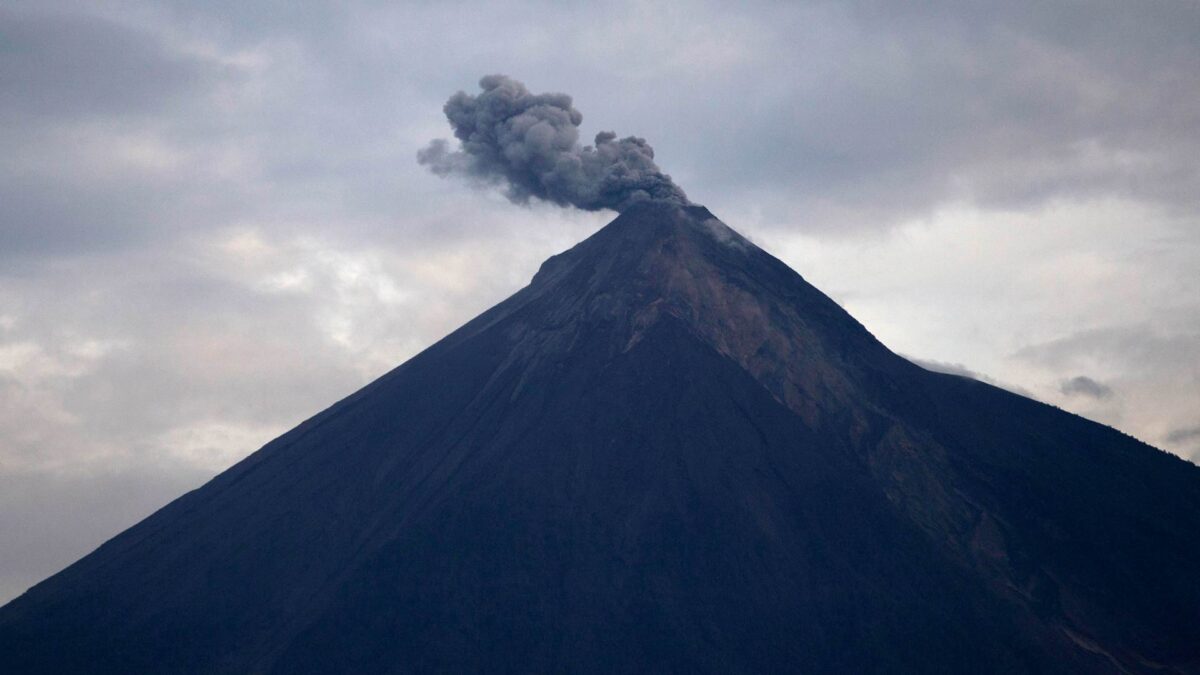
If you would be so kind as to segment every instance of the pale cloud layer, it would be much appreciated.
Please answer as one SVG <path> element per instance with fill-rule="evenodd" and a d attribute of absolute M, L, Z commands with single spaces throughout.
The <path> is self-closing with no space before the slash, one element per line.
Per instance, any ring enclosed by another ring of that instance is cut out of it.
<path fill-rule="evenodd" d="M 918 361 L 980 377 L 1108 424 L 1188 458 L 1200 454 L 1200 100 L 1200 6 L 1190 2 L 1002 3 L 755 3 L 734 9 L 702 2 L 661 9 L 642 3 L 86 3 L 17 1 L 0 14 L 0 603 L 63 566 L 165 502 L 402 361 L 527 282 L 542 260 L 595 230 L 613 215 L 511 205 L 501 196 L 435 178 L 413 160 L 428 139 L 449 136 L 441 105 L 457 89 L 473 91 L 480 76 L 498 71 L 523 80 L 535 91 L 566 91 L 583 112 L 582 138 L 609 128 L 644 136 L 655 146 L 655 161 L 697 201 L 779 256 L 844 305 L 891 348 Z"/>

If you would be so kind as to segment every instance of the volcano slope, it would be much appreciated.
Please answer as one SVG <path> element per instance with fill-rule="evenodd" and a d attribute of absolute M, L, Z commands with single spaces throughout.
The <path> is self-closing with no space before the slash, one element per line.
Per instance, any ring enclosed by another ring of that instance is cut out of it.
<path fill-rule="evenodd" d="M 375 382 L 312 418 L 0 609 L 0 671 L 17 673 L 719 672 L 1200 672 L 1200 468 L 1111 429 L 974 380 L 926 371 L 889 351 L 842 309 L 780 262 L 729 229 L 702 207 L 647 202 L 634 207 L 578 246 L 545 262 L 530 285 Z"/>

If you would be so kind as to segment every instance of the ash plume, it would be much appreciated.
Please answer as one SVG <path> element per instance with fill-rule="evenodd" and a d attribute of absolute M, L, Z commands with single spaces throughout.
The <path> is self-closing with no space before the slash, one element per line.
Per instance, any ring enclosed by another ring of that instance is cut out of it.
<path fill-rule="evenodd" d="M 593 145 L 580 146 L 578 129 L 583 115 L 573 107 L 571 96 L 560 93 L 531 94 L 523 83 L 503 75 L 489 75 L 480 79 L 481 94 L 471 95 L 461 91 L 449 98 L 443 109 L 461 146 L 454 150 L 446 140 L 435 140 L 418 152 L 418 161 L 440 176 L 461 175 L 477 183 L 502 185 L 508 200 L 523 204 L 534 198 L 588 210 L 612 209 L 619 212 L 640 201 L 650 199 L 689 204 L 685 194 L 654 162 L 654 151 L 644 139 L 632 136 L 618 139 L 614 132 L 597 133 Z"/>

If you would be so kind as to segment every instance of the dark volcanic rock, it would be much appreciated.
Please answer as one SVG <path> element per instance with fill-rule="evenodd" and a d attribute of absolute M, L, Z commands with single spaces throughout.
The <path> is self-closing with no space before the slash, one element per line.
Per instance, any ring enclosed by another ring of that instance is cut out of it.
<path fill-rule="evenodd" d="M 631 209 L 585 242 L 547 261 L 529 286 L 398 368 L 306 422 L 0 609 L 0 671 L 17 673 L 332 673 L 504 671 L 697 672 L 1200 672 L 1200 469 L 1101 425 L 969 379 L 928 372 L 892 354 L 840 308 L 784 265 L 722 225 L 703 208 L 646 203 Z"/>

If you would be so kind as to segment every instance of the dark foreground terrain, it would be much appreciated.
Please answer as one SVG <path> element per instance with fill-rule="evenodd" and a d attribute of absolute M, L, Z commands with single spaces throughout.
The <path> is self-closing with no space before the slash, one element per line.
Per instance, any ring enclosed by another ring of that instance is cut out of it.
<path fill-rule="evenodd" d="M 1200 468 L 1103 426 L 970 379 L 928 372 L 891 353 L 845 312 L 787 267 L 720 224 L 705 209 L 649 203 L 633 208 L 584 243 L 547 261 L 529 286 L 367 387 L 319 414 L 0 609 L 0 673 L 762 672 L 1200 673 Z"/>

